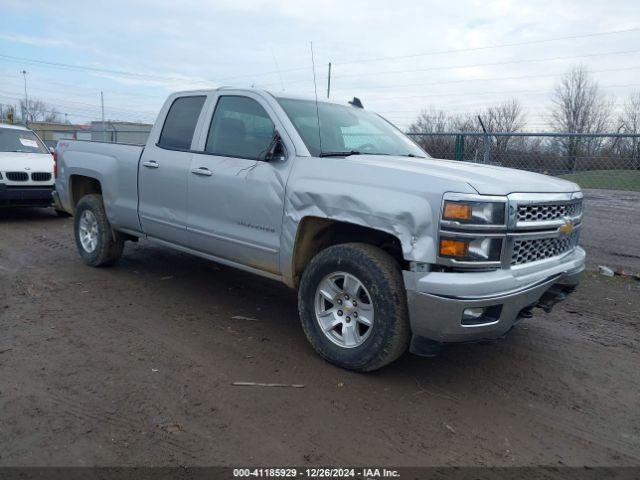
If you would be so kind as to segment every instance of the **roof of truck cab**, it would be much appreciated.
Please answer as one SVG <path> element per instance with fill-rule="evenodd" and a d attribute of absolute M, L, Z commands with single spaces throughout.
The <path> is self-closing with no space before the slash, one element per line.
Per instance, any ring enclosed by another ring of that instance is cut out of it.
<path fill-rule="evenodd" d="M 177 96 L 200 95 L 206 95 L 221 91 L 240 91 L 251 92 L 268 95 L 276 99 L 287 99 L 296 100 L 315 101 L 314 97 L 307 95 L 302 95 L 285 92 L 276 92 L 255 88 L 224 86 L 211 89 L 190 90 L 175 92 L 171 95 Z M 323 98 L 319 98 L 317 103 L 343 105 L 347 104 L 328 100 Z"/>

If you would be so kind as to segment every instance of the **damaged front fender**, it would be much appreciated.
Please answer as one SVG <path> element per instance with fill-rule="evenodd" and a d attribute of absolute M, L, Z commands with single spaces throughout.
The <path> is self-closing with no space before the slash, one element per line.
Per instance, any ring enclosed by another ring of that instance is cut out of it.
<path fill-rule="evenodd" d="M 281 270 L 286 283 L 293 284 L 294 273 L 293 258 L 300 225 L 304 218 L 312 217 L 347 223 L 381 231 L 399 239 L 404 260 L 431 263 L 435 263 L 438 215 L 443 193 L 449 189 L 457 191 L 472 191 L 467 184 L 446 185 L 448 182 L 431 183 L 426 180 L 424 175 L 408 176 L 403 169 L 383 168 L 378 165 L 368 165 L 360 159 L 356 162 L 346 159 L 320 158 L 298 158 L 288 183 L 283 222 L 281 245 Z"/>

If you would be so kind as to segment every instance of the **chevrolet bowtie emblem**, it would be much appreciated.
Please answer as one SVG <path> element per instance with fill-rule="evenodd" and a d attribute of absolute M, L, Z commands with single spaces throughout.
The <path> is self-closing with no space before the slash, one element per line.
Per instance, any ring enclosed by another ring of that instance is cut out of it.
<path fill-rule="evenodd" d="M 564 219 L 565 223 L 560 227 L 559 228 L 559 232 L 567 236 L 571 234 L 574 230 L 574 225 L 572 221 L 568 219 Z"/>

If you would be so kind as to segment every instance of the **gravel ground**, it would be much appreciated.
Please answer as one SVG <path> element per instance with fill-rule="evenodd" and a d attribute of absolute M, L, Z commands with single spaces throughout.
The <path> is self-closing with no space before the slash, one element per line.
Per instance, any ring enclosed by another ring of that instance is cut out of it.
<path fill-rule="evenodd" d="M 486 465 L 640 465 L 640 281 L 588 274 L 578 292 L 549 315 L 542 313 L 520 324 L 505 341 L 487 345 L 459 345 L 434 360 L 407 355 L 387 369 L 367 375 L 347 372 L 327 364 L 315 355 L 304 337 L 297 318 L 295 293 L 276 283 L 144 242 L 127 245 L 122 263 L 111 269 L 92 269 L 81 264 L 73 243 L 71 219 L 60 219 L 47 209 L 0 212 L 0 465 L 219 465 L 346 464 L 407 466 Z M 637 255 L 638 223 L 633 224 L 633 198 L 612 204 L 606 193 L 589 193 L 583 241 L 597 262 L 620 258 L 607 238 L 620 238 L 614 230 L 636 229 L 628 254 Z M 305 384 L 304 389 L 232 386 L 235 381 Z M 601 223 L 612 219 L 611 211 L 626 217 L 610 229 Z"/>

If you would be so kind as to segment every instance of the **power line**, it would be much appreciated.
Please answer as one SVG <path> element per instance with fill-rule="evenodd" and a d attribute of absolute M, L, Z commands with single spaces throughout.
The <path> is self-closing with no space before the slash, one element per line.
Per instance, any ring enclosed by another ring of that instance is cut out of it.
<path fill-rule="evenodd" d="M 518 80 L 522 79 L 552 77 L 562 73 L 557 74 L 548 74 L 505 77 L 496 77 L 473 79 L 465 79 L 412 84 L 385 86 L 371 86 L 366 89 L 377 89 L 400 88 L 418 86 L 424 86 L 484 81 Z M 134 112 L 132 113 L 156 114 L 154 112 L 138 108 L 134 109 L 120 107 L 116 110 Z M 593 73 L 630 70 L 640 68 L 639 66 L 616 69 L 608 69 L 594 70 Z M 92 104 L 68 100 L 63 100 L 53 97 L 51 101 L 73 103 L 80 105 L 87 105 L 91 107 L 96 106 Z M 483 64 L 476 64 L 474 65 L 465 65 L 446 67 L 436 67 L 424 70 L 431 70 L 479 66 Z M 640 50 L 634 50 L 623 52 L 611 52 L 589 55 L 586 56 L 598 56 L 611 54 L 624 53 L 640 52 Z M 82 94 L 72 93 L 67 95 L 76 96 L 83 96 L 98 95 L 98 90 L 93 94 Z M 113 92 L 108 92 L 114 95 L 131 96 L 135 97 L 137 94 L 132 94 Z M 71 84 L 57 83 L 55 84 L 73 87 Z M 159 96 L 145 95 L 150 98 L 162 98 Z M 39 91 L 51 93 L 51 91 L 38 88 Z M 550 59 L 567 58 L 575 58 L 573 57 L 553 57 Z"/>
<path fill-rule="evenodd" d="M 386 100 L 409 99 L 419 98 L 442 97 L 447 97 L 487 95 L 496 95 L 517 94 L 521 93 L 526 94 L 546 94 L 550 92 L 547 90 L 516 90 L 510 91 L 498 90 L 500 91 L 482 92 L 452 93 L 441 93 L 425 95 L 394 96 L 392 96 L 377 98 L 379 100 Z M 640 83 L 633 83 L 631 84 L 609 85 L 601 85 L 602 88 L 623 88 L 640 86 Z"/>
<path fill-rule="evenodd" d="M 67 105 L 72 104 L 76 106 L 94 108 L 99 108 L 99 103 L 90 103 L 74 101 L 70 100 L 66 100 L 54 97 L 47 97 L 47 101 L 53 103 L 60 105 Z M 147 111 L 140 109 L 131 109 L 120 107 L 115 108 L 109 108 L 112 110 L 134 113 L 134 114 L 138 113 L 150 115 L 154 115 L 158 112 L 151 111 Z M 0 93 L 4 94 L 8 96 L 18 96 L 18 93 L 10 91 L 0 91 Z"/>
<path fill-rule="evenodd" d="M 195 83 L 205 83 L 209 81 L 205 80 L 193 82 L 193 79 L 186 77 L 172 77 L 153 74 L 147 74 L 135 72 L 82 65 L 54 62 L 10 55 L 0 54 L 0 58 L 14 62 L 24 62 L 58 69 L 88 71 L 99 73 L 105 73 L 129 77 L 134 77 L 152 80 L 160 80 L 178 82 L 182 82 L 187 81 Z"/>
<path fill-rule="evenodd" d="M 173 77 L 155 74 L 147 74 L 129 71 L 83 65 L 48 61 L 44 60 L 10 55 L 4 54 L 0 54 L 0 59 L 16 63 L 27 63 L 42 66 L 46 68 L 50 68 L 75 71 L 86 71 L 98 73 L 104 73 L 127 77 L 131 77 L 150 80 L 157 80 L 173 82 L 183 82 L 187 81 L 199 85 L 204 85 L 211 86 L 212 83 L 220 84 L 226 81 L 245 78 L 250 78 L 299 71 L 308 70 L 308 67 L 300 67 L 276 71 L 272 71 L 227 77 L 215 81 L 204 79 L 194 80 L 190 77 Z"/>
<path fill-rule="evenodd" d="M 74 105 L 70 105 L 64 102 L 52 102 L 48 96 L 45 101 L 53 103 L 50 107 L 55 110 L 62 110 L 67 113 L 88 118 L 95 118 L 100 108 L 100 105 L 89 105 L 89 108 L 83 108 L 82 106 Z M 136 111 L 129 111 L 127 112 L 115 108 L 109 110 L 117 115 L 124 117 L 142 119 L 140 118 L 150 119 L 155 118 L 156 113 L 144 113 Z M 0 91 L 0 97 L 12 104 L 19 100 L 20 95 L 9 92 Z"/>
<path fill-rule="evenodd" d="M 211 81 L 203 79 L 195 81 L 191 78 L 167 76 L 155 74 L 151 74 L 108 68 L 56 62 L 4 54 L 0 54 L 0 59 L 15 62 L 24 62 L 50 68 L 111 74 L 128 77 L 176 82 L 188 81 L 195 84 L 210 85 Z M 333 63 L 335 65 L 343 65 L 364 63 L 443 54 L 484 50 L 552 42 L 573 39 L 587 38 L 634 32 L 640 30 L 640 27 L 627 29 L 551 38 L 478 47 L 459 49 L 452 49 L 404 55 L 372 58 Z M 575 58 L 584 58 L 622 54 L 635 53 L 639 50 L 630 50 L 605 53 L 523 60 L 464 65 L 458 65 L 411 70 L 392 70 L 384 72 L 376 72 L 376 74 L 407 73 L 422 71 L 427 71 L 510 64 L 548 61 Z M 219 80 L 217 83 L 235 79 L 248 78 L 278 74 L 284 72 L 306 71 L 309 67 L 298 67 L 279 71 L 272 71 L 227 77 Z M 357 77 L 365 74 L 345 74 L 334 76 L 337 78 Z M 289 84 L 298 83 L 309 80 L 286 82 Z"/>
<path fill-rule="evenodd" d="M 65 114 L 71 115 L 78 118 L 88 119 L 98 121 L 99 114 L 88 115 L 87 112 L 78 112 L 65 109 L 64 115 Z M 123 118 L 118 119 L 114 119 L 111 121 L 132 121 L 137 123 L 139 119 L 135 119 L 129 118 L 130 119 Z M 0 102 L 1 104 L 13 107 L 15 104 L 7 100 Z M 11 97 L 6 97 L 0 96 L 6 99 L 11 99 Z"/>
<path fill-rule="evenodd" d="M 50 68 L 111 74 L 128 77 L 176 82 L 183 82 L 187 81 L 196 84 L 209 85 L 212 81 L 204 79 L 194 80 L 188 77 L 177 77 L 143 73 L 116 69 L 58 62 L 4 54 L 0 54 L 0 58 L 8 61 L 34 64 Z M 627 29 L 551 38 L 527 41 L 492 45 L 488 46 L 459 49 L 452 49 L 404 55 L 362 59 L 333 63 L 333 65 L 343 65 L 365 63 L 444 54 L 484 50 L 544 43 L 574 39 L 587 38 L 640 31 L 640 27 Z M 306 71 L 309 67 L 297 67 L 278 71 L 271 71 L 227 77 L 220 79 L 215 83 L 219 83 L 231 80 L 278 74 L 285 72 Z M 463 68 L 461 67 L 453 66 L 447 68 Z"/>
<path fill-rule="evenodd" d="M 566 36 L 528 41 L 499 44 L 481 47 L 474 47 L 458 49 L 452 49 L 411 54 L 394 56 L 381 57 L 377 57 L 339 62 L 335 62 L 334 65 L 342 65 L 394 60 L 427 56 L 446 54 L 486 50 L 518 46 L 538 44 L 566 40 L 595 37 L 635 32 L 640 31 L 640 27 L 635 28 L 591 33 L 587 34 Z"/>
<path fill-rule="evenodd" d="M 640 49 L 622 51 L 606 52 L 590 54 L 540 58 L 536 59 L 518 60 L 484 63 L 466 64 L 435 67 L 407 70 L 398 70 L 376 71 L 375 76 L 390 74 L 402 74 L 420 72 L 444 70 L 449 70 L 480 67 L 514 64 L 534 63 L 541 62 L 582 58 L 588 58 L 612 55 L 620 55 L 636 53 L 640 52 Z M 331 75 L 335 78 L 342 78 L 357 77 L 371 75 L 371 73 L 353 73 L 355 74 Z"/>
<path fill-rule="evenodd" d="M 472 104 L 463 104 L 461 105 L 455 105 L 439 108 L 428 108 L 420 107 L 411 109 L 395 110 L 381 110 L 375 109 L 376 113 L 388 115 L 395 115 L 419 113 L 426 112 L 427 114 L 434 113 L 445 112 L 443 113 L 453 112 L 461 114 L 467 113 L 471 114 L 494 105 L 479 104 L 474 107 Z M 552 108 L 551 104 L 546 107 L 531 106 L 524 104 L 520 104 L 521 108 L 527 112 L 534 112 L 533 115 L 547 115 L 545 114 L 534 113 L 540 111 L 548 111 Z M 626 103 L 612 103 L 611 107 L 624 107 Z M 461 107 L 465 110 L 460 110 Z M 468 109 L 472 107 L 475 109 Z"/>
<path fill-rule="evenodd" d="M 99 96 L 100 90 L 95 88 L 67 83 L 46 80 L 46 86 L 60 86 L 66 88 L 81 89 L 92 93 L 81 93 L 76 91 L 70 92 L 57 90 L 53 91 L 37 86 L 34 88 L 41 92 L 48 94 L 52 93 L 55 95 L 62 94 L 66 96 L 86 98 L 88 97 L 95 98 Z M 105 94 L 110 94 L 116 97 L 133 98 L 138 99 L 141 97 L 159 100 L 159 102 L 163 102 L 167 95 L 164 93 L 160 93 L 153 95 L 135 92 L 122 92 L 103 90 Z M 44 82 L 35 77 L 30 80 L 31 89 L 34 89 L 33 84 L 37 85 Z M 7 83 L 6 86 L 20 88 L 20 82 L 15 82 L 13 83 Z"/>
<path fill-rule="evenodd" d="M 498 62 L 483 63 L 463 64 L 405 70 L 396 70 L 376 71 L 374 74 L 376 78 L 381 75 L 398 74 L 405 74 L 431 71 L 452 70 L 470 68 L 516 64 L 537 63 L 551 61 L 576 59 L 579 58 L 590 58 L 606 56 L 640 53 L 640 48 L 634 50 L 616 51 L 591 54 L 551 57 L 535 59 L 517 60 Z M 359 73 L 336 75 L 332 74 L 332 78 L 354 78 L 371 76 L 372 72 L 361 72 Z M 309 81 L 308 79 L 288 81 L 288 85 L 301 83 Z M 260 85 L 263 87 L 270 87 L 276 83 L 269 83 Z"/>
<path fill-rule="evenodd" d="M 364 90 L 397 88 L 416 87 L 436 85 L 443 85 L 481 81 L 492 81 L 513 80 L 517 80 L 535 78 L 544 78 L 562 76 L 564 72 L 559 73 L 520 76 L 484 78 L 466 79 L 452 80 L 413 84 L 403 84 L 387 85 L 366 87 Z M 633 66 L 631 67 L 626 67 L 609 69 L 593 70 L 590 73 L 598 73 L 633 70 L 640 68 L 640 66 Z M 337 89 L 341 91 L 345 89 Z"/>

